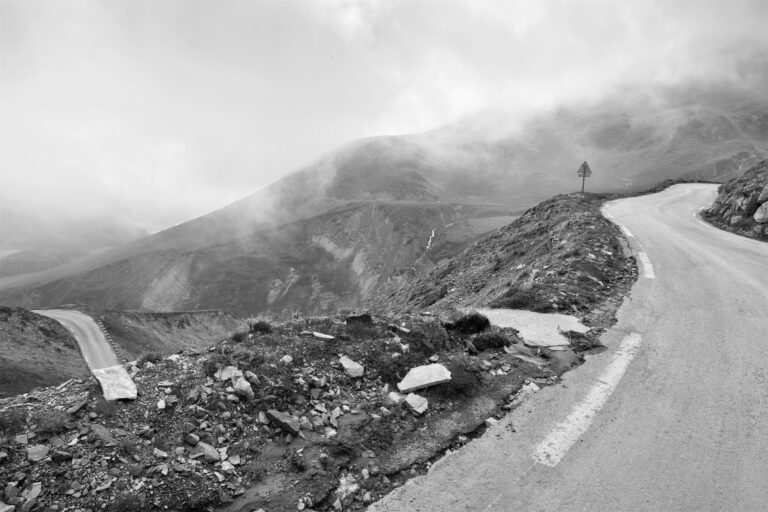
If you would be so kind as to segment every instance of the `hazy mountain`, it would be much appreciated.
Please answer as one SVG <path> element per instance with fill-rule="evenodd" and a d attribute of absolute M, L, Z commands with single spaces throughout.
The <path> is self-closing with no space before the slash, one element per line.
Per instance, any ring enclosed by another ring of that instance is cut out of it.
<path fill-rule="evenodd" d="M 248 197 L 225 208 L 128 245 L 51 271 L 0 281 L 2 303 L 41 306 L 70 302 L 95 303 L 108 307 L 171 310 L 218 307 L 239 313 L 301 311 L 308 313 L 358 305 L 374 296 L 386 282 L 409 279 L 416 272 L 455 254 L 481 233 L 508 223 L 521 210 L 555 194 L 575 190 L 581 185 L 575 173 L 583 160 L 588 160 L 594 173 L 586 185 L 591 191 L 626 191 L 648 187 L 667 178 L 700 178 L 724 182 L 768 155 L 768 102 L 764 96 L 722 88 L 673 88 L 643 94 L 628 89 L 595 104 L 553 110 L 522 123 L 498 113 L 479 115 L 423 134 L 377 137 L 355 141 Z"/>

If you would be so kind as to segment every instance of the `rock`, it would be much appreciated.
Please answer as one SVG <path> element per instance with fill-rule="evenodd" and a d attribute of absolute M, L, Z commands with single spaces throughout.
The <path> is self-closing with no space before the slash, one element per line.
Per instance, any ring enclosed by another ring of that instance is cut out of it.
<path fill-rule="evenodd" d="M 336 338 L 333 336 L 317 332 L 312 332 L 312 335 L 316 338 L 323 340 L 332 340 Z"/>
<path fill-rule="evenodd" d="M 62 450 L 54 451 L 51 457 L 53 461 L 58 463 L 65 462 L 72 460 L 73 455 L 68 452 Z"/>
<path fill-rule="evenodd" d="M 103 392 L 104 399 L 107 401 L 112 401 L 124 399 L 134 400 L 137 398 L 138 392 L 135 384 L 132 380 L 125 368 L 121 365 L 111 367 L 91 370 L 91 372 L 100 384 Z"/>
<path fill-rule="evenodd" d="M 351 315 L 346 318 L 346 324 L 351 325 L 356 324 L 369 325 L 373 323 L 373 320 L 370 314 L 366 313 L 363 313 L 358 315 Z"/>
<path fill-rule="evenodd" d="M 356 378 L 362 377 L 364 373 L 364 366 L 356 362 L 346 356 L 341 356 L 339 360 L 345 372 L 349 377 Z"/>
<path fill-rule="evenodd" d="M 428 400 L 421 396 L 414 393 L 411 393 L 406 396 L 405 401 L 406 405 L 415 413 L 419 415 L 423 413 L 427 410 L 428 406 Z"/>
<path fill-rule="evenodd" d="M 39 482 L 34 482 L 29 486 L 21 493 L 22 497 L 28 500 L 33 500 L 37 498 L 41 494 L 42 490 L 42 484 Z"/>
<path fill-rule="evenodd" d="M 39 445 L 34 445 L 27 448 L 27 455 L 30 460 L 34 462 L 38 462 L 46 458 L 50 449 L 47 445 L 37 444 Z"/>
<path fill-rule="evenodd" d="M 298 435 L 300 431 L 300 426 L 297 420 L 288 414 L 273 409 L 269 409 L 266 414 L 270 421 L 278 426 L 283 430 L 293 435 Z"/>
<path fill-rule="evenodd" d="M 429 360 L 430 361 L 434 363 L 438 361 L 439 361 L 439 356 L 435 354 L 430 357 Z"/>
<path fill-rule="evenodd" d="M 753 216 L 754 220 L 759 223 L 768 223 L 768 201 L 759 207 Z"/>
<path fill-rule="evenodd" d="M 757 200 L 757 204 L 762 204 L 768 202 L 768 184 L 766 184 L 762 190 Z"/>
<path fill-rule="evenodd" d="M 185 443 L 193 447 L 197 445 L 200 440 L 199 436 L 195 434 L 191 433 L 188 433 L 184 435 L 184 439 L 183 439 Z"/>
<path fill-rule="evenodd" d="M 280 361 L 280 363 L 288 365 L 292 364 L 293 360 L 292 356 L 288 355 L 284 355 L 279 361 Z"/>
<path fill-rule="evenodd" d="M 498 424 L 498 420 L 496 418 L 490 417 L 484 421 L 485 426 L 489 428 L 490 428 Z"/>
<path fill-rule="evenodd" d="M 153 455 L 158 458 L 166 458 L 168 457 L 168 453 L 159 449 L 156 446 L 153 450 Z"/>
<path fill-rule="evenodd" d="M 231 379 L 233 376 L 238 375 L 242 376 L 242 372 L 234 366 L 227 366 L 220 369 L 214 374 L 214 378 L 218 381 L 225 381 Z"/>
<path fill-rule="evenodd" d="M 235 467 L 232 463 L 228 461 L 224 461 L 221 465 L 221 470 L 225 472 L 230 472 L 234 471 Z"/>
<path fill-rule="evenodd" d="M 202 457 L 204 461 L 209 462 L 218 462 L 220 459 L 220 455 L 218 451 L 211 445 L 201 441 L 197 443 L 197 445 L 190 450 L 190 458 L 195 459 Z"/>
<path fill-rule="evenodd" d="M 385 401 L 390 404 L 400 404 L 405 400 L 406 396 L 402 394 L 395 391 L 392 391 L 387 394 Z"/>
<path fill-rule="evenodd" d="M 430 364 L 417 367 L 411 369 L 402 381 L 398 384 L 398 388 L 401 392 L 406 393 L 451 381 L 451 374 L 449 370 L 441 364 Z"/>
<path fill-rule="evenodd" d="M 91 427 L 92 432 L 102 441 L 106 444 L 117 444 L 117 442 L 109 430 L 105 427 L 99 424 L 92 424 Z"/>
<path fill-rule="evenodd" d="M 232 377 L 232 383 L 236 394 L 241 397 L 253 398 L 255 395 L 251 385 L 246 378 L 241 375 Z"/>
<path fill-rule="evenodd" d="M 245 373 L 245 377 L 251 385 L 256 385 L 260 384 L 260 380 L 258 376 L 252 372 L 250 371 L 246 371 Z"/>
<path fill-rule="evenodd" d="M 7 452 L 4 451 L 0 451 L 0 464 L 2 464 L 8 457 L 8 456 Z"/>
<path fill-rule="evenodd" d="M 166 409 L 166 407 L 167 405 L 165 400 L 164 399 L 160 399 L 157 403 L 157 409 L 162 410 Z"/>
<path fill-rule="evenodd" d="M 29 436 L 26 434 L 15 435 L 14 441 L 18 444 L 26 445 L 29 441 Z"/>
<path fill-rule="evenodd" d="M 72 414 L 74 414 L 80 410 L 86 405 L 87 405 L 88 401 L 89 400 L 85 399 L 74 404 L 74 405 L 67 409 L 67 413 Z"/>
<path fill-rule="evenodd" d="M 8 505 L 4 503 L 0 502 L 0 512 L 15 512 L 16 508 L 16 507 L 12 505 Z"/>

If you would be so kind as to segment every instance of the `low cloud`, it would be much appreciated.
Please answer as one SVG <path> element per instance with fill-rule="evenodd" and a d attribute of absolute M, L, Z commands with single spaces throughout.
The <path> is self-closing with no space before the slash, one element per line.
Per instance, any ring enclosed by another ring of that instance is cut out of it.
<path fill-rule="evenodd" d="M 0 3 L 0 200 L 29 209 L 116 215 L 155 230 L 213 210 L 258 189 L 350 139 L 373 135 L 424 131 L 478 112 L 505 110 L 521 119 L 541 109 L 571 102 L 596 100 L 620 86 L 638 89 L 688 82 L 727 82 L 750 88 L 763 88 L 768 74 L 765 2 L 532 1 L 411 2 L 407 1 L 205 2 L 35 2 L 8 0 Z"/>

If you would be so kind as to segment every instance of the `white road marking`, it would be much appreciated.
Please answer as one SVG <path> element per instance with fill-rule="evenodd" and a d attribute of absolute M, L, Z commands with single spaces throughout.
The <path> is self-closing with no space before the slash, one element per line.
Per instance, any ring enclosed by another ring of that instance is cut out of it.
<path fill-rule="evenodd" d="M 536 446 L 532 455 L 534 461 L 544 465 L 554 467 L 561 461 L 571 447 L 588 429 L 596 415 L 602 408 L 615 389 L 638 350 L 642 340 L 641 336 L 636 333 L 632 333 L 623 339 L 612 360 L 603 371 L 595 384 L 583 400 L 578 404 L 567 418 L 550 432 L 546 438 Z"/>
<path fill-rule="evenodd" d="M 655 279 L 656 277 L 654 269 L 652 264 L 649 258 L 646 253 L 642 252 L 638 252 L 638 258 L 642 265 L 643 277 L 650 279 Z"/>
<path fill-rule="evenodd" d="M 620 228 L 624 233 L 627 237 L 634 237 L 634 236 L 626 227 L 622 226 L 620 226 Z"/>

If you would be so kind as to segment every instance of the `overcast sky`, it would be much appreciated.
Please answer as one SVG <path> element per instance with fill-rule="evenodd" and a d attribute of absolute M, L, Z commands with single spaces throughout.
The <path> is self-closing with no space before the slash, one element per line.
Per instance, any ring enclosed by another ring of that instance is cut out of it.
<path fill-rule="evenodd" d="M 523 114 L 537 108 L 602 94 L 618 83 L 670 83 L 690 79 L 737 79 L 744 54 L 766 58 L 768 2 L 611 0 L 601 1 L 398 1 L 376 0 L 122 1 L 0 0 L 0 197 L 7 205 L 20 199 L 45 211 L 61 207 L 91 213 L 108 209 L 153 230 L 211 211 L 246 195 L 349 140 L 365 136 L 423 131 L 483 109 L 505 108 Z"/>

